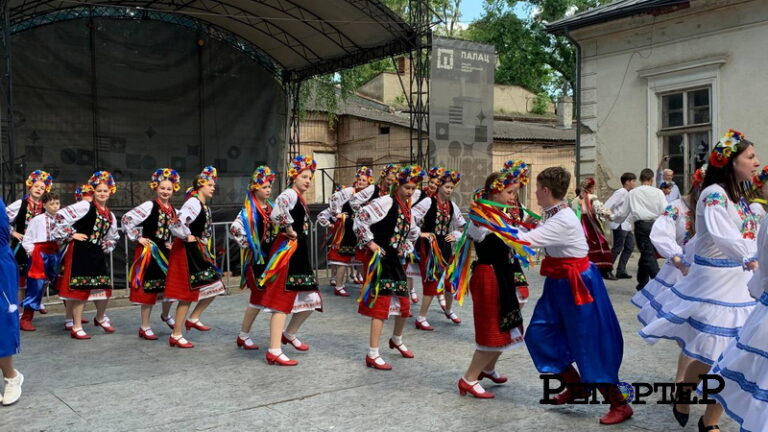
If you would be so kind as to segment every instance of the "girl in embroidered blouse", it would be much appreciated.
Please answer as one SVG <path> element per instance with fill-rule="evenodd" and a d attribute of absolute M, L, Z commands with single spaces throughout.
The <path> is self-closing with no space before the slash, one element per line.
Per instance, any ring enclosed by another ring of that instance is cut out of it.
<path fill-rule="evenodd" d="M 56 214 L 56 223 L 53 238 L 70 240 L 62 264 L 63 271 L 56 283 L 59 295 L 65 302 L 68 316 L 72 315 L 73 325 L 70 331 L 71 337 L 75 339 L 90 339 L 89 335 L 82 329 L 82 316 L 86 301 L 94 299 L 97 312 L 93 322 L 107 333 L 116 332 L 110 320 L 105 314 L 112 288 L 112 280 L 108 270 L 107 257 L 114 249 L 119 236 L 117 221 L 114 215 L 107 206 L 107 202 L 117 189 L 114 179 L 108 171 L 96 171 L 87 182 L 93 190 L 93 202 L 84 200 L 63 208 Z M 102 292 L 102 297 L 91 297 Z"/>
<path fill-rule="evenodd" d="M 318 288 L 317 279 L 310 261 L 309 240 L 309 211 L 303 196 L 311 185 L 316 163 L 310 156 L 300 155 L 292 160 L 288 175 L 291 186 L 280 194 L 276 200 L 271 216 L 272 222 L 278 226 L 281 232 L 275 240 L 269 256 L 274 256 L 287 240 L 296 240 L 296 248 L 287 263 L 282 262 L 276 275 L 263 282 L 265 291 L 260 300 L 260 307 L 273 314 L 270 321 L 270 347 L 266 355 L 266 360 L 269 365 L 293 366 L 299 363 L 290 359 L 282 352 L 281 345 L 290 344 L 295 350 L 306 351 L 311 347 L 299 340 L 296 335 L 301 326 L 314 310 L 322 311 L 322 300 Z M 283 333 L 287 315 L 292 313 L 293 317 Z"/>
<path fill-rule="evenodd" d="M 30 173 L 25 183 L 28 193 L 23 198 L 12 203 L 6 208 L 6 213 L 10 222 L 11 236 L 11 241 L 10 246 L 15 256 L 18 266 L 20 277 L 20 285 L 23 285 L 27 274 L 28 257 L 27 254 L 21 245 L 27 227 L 32 218 L 44 213 L 42 198 L 43 194 L 51 191 L 53 187 L 53 176 L 46 172 L 41 170 L 36 170 Z M 44 314 L 47 313 L 43 304 L 40 302 L 40 313 Z"/>
<path fill-rule="evenodd" d="M 200 319 L 202 314 L 217 296 L 225 293 L 225 288 L 221 280 L 221 274 L 210 251 L 209 239 L 212 235 L 212 215 L 208 205 L 215 192 L 218 177 L 216 167 L 206 166 L 199 175 L 194 178 L 193 185 L 186 191 L 187 199 L 170 226 L 171 232 L 175 238 L 171 249 L 166 280 L 165 297 L 170 300 L 178 300 L 174 329 L 169 339 L 169 346 L 183 348 L 191 348 L 195 346 L 183 337 L 183 330 L 210 331 L 211 327 L 205 326 Z M 198 302 L 188 318 L 186 317 L 192 302 Z"/>
<path fill-rule="evenodd" d="M 173 330 L 175 322 L 169 313 L 173 302 L 164 300 L 168 259 L 170 252 L 172 237 L 170 229 L 171 221 L 176 218 L 176 211 L 170 203 L 171 196 L 180 189 L 180 176 L 176 171 L 169 168 L 160 168 L 152 174 L 149 188 L 156 193 L 155 199 L 143 203 L 125 214 L 122 219 L 123 228 L 130 240 L 137 243 L 133 262 L 130 268 L 129 277 L 130 299 L 132 303 L 141 305 L 141 323 L 138 333 L 139 337 L 148 340 L 158 340 L 151 327 L 150 322 L 151 310 L 158 300 L 162 301 L 161 319 Z"/>
<path fill-rule="evenodd" d="M 465 221 L 458 206 L 449 199 L 461 178 L 459 171 L 443 170 L 437 181 L 438 188 L 436 194 L 421 201 L 413 207 L 414 220 L 420 225 L 421 237 L 417 243 L 420 259 L 419 264 L 422 277 L 423 295 L 423 301 L 415 325 L 416 329 L 429 331 L 433 330 L 426 318 L 433 297 L 437 295 L 441 307 L 446 317 L 456 324 L 460 324 L 461 320 L 451 309 L 453 297 L 437 291 L 440 277 L 449 264 L 453 254 L 453 245 L 460 237 Z M 430 263 L 435 263 L 432 269 L 428 268 Z M 435 243 L 438 247 L 438 252 L 433 249 Z M 433 274 L 436 267 L 436 278 Z"/>
<path fill-rule="evenodd" d="M 696 240 L 694 244 L 694 260 L 687 276 L 674 286 L 656 297 L 657 313 L 639 334 L 651 345 L 661 338 L 677 340 L 684 354 L 690 358 L 682 379 L 683 383 L 697 383 L 701 374 L 706 374 L 727 346 L 733 342 L 755 305 L 747 289 L 747 282 L 758 267 L 755 238 L 758 227 L 758 221 L 747 201 L 743 184 L 751 179 L 759 166 L 754 147 L 739 131 L 730 130 L 715 146 L 711 152 L 701 194 L 696 206 Z M 683 426 L 688 422 L 691 387 L 680 385 L 676 391 L 676 402 L 672 407 L 675 419 Z M 714 427 L 723 409 L 707 414 L 699 424 Z"/>
<path fill-rule="evenodd" d="M 366 284 L 363 288 L 364 293 L 359 300 L 358 313 L 371 318 L 369 349 L 365 362 L 367 366 L 379 370 L 389 370 L 393 367 L 379 356 L 379 344 L 384 322 L 389 316 L 395 316 L 393 335 L 389 342 L 389 348 L 398 350 L 404 358 L 413 358 L 414 354 L 403 345 L 402 338 L 406 318 L 410 317 L 410 302 L 405 273 L 402 262 L 413 251 L 413 244 L 419 235 L 419 229 L 414 220 L 411 212 L 410 199 L 425 174 L 421 167 L 415 165 L 403 167 L 397 174 L 398 185 L 393 195 L 378 198 L 362 209 L 355 220 L 354 228 L 360 243 L 369 249 L 372 255 L 379 253 L 380 270 L 374 275 L 366 275 Z"/>
<path fill-rule="evenodd" d="M 269 252 L 276 236 L 274 226 L 271 220 L 272 204 L 269 200 L 272 184 L 276 176 L 268 166 L 259 166 L 253 173 L 243 207 L 231 225 L 230 232 L 242 250 L 241 290 L 247 286 L 250 290 L 249 303 L 246 307 L 239 335 L 236 340 L 236 345 L 246 350 L 255 350 L 260 347 L 250 338 L 250 331 L 253 323 L 261 309 L 261 298 L 264 293 L 264 288 L 259 285 L 261 275 L 266 267 Z"/>

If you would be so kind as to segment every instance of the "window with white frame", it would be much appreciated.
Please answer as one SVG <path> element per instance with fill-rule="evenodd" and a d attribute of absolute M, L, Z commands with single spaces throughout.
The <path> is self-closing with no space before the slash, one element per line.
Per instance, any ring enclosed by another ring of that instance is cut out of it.
<path fill-rule="evenodd" d="M 689 189 L 691 177 L 695 170 L 705 163 L 710 147 L 712 135 L 712 103 L 711 86 L 705 86 L 665 92 L 657 94 L 660 106 L 661 120 L 657 134 L 661 139 L 661 154 L 669 157 L 668 167 L 674 171 L 674 179 L 684 192 Z"/>

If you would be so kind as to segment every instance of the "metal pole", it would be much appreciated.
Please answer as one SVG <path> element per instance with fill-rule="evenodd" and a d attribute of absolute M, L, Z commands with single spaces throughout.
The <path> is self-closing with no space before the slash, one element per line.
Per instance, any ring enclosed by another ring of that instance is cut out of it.
<path fill-rule="evenodd" d="M 94 158 L 92 169 L 95 170 L 101 168 L 99 157 L 98 137 L 99 135 L 99 118 L 98 95 L 98 87 L 96 61 L 96 56 L 95 25 L 93 17 L 93 6 L 89 7 L 89 21 L 88 25 L 89 31 L 89 40 L 91 75 L 91 94 L 92 116 L 92 125 L 93 129 L 92 134 Z"/>
<path fill-rule="evenodd" d="M 7 150 L 9 171 L 7 176 L 10 183 L 14 183 L 15 177 L 13 167 L 15 156 L 15 128 L 14 111 L 13 88 L 12 47 L 10 29 L 10 8 L 8 0 L 2 0 L 3 26 L 3 45 L 5 61 L 5 83 L 4 88 L 6 99 L 6 116 L 8 139 L 8 146 Z M 0 163 L 2 171 L 3 194 L 5 197 L 6 171 L 6 166 L 3 162 L 4 155 L 0 151 Z M 15 189 L 12 185 L 8 196 L 11 201 L 16 199 Z"/>

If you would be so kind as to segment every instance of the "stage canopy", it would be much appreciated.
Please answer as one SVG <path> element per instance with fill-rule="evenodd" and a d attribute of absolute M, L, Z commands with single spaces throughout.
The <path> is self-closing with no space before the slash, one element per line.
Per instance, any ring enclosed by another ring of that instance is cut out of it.
<path fill-rule="evenodd" d="M 378 0 L 155 0 L 136 1 L 130 0 L 89 1 L 67 0 L 5 0 L 10 8 L 11 33 L 59 21 L 94 16 L 134 19 L 151 19 L 168 21 L 183 25 L 191 25 L 185 19 L 205 24 L 208 34 L 228 42 L 247 53 L 271 64 L 274 71 L 280 73 L 284 81 L 298 81 L 314 75 L 331 72 L 410 50 L 417 34 L 399 17 Z"/>

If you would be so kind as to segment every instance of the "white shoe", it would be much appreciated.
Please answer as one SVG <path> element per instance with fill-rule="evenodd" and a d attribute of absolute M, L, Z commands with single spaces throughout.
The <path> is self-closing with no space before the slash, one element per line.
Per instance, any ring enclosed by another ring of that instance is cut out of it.
<path fill-rule="evenodd" d="M 13 378 L 4 378 L 5 386 L 2 401 L 2 406 L 8 406 L 16 403 L 21 396 L 22 392 L 22 385 L 24 381 L 24 377 L 17 369 L 15 371 L 17 375 Z"/>

